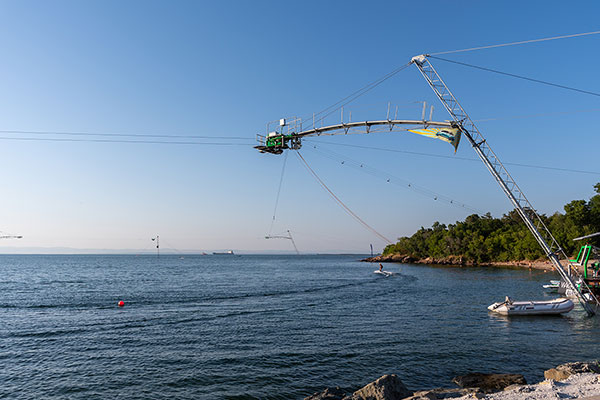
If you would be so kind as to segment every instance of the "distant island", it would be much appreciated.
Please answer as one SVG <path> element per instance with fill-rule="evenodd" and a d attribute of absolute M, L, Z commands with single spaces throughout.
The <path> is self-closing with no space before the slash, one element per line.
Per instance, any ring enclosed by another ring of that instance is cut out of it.
<path fill-rule="evenodd" d="M 410 237 L 400 237 L 398 243 L 386 246 L 381 256 L 368 258 L 364 261 L 381 262 L 385 261 L 465 265 L 529 263 L 546 257 L 540 247 L 521 219 L 517 212 L 513 210 L 500 218 L 494 218 L 488 213 L 482 216 L 475 214 L 468 216 L 465 220 L 448 225 L 435 222 L 432 227 L 420 229 Z M 600 182 L 594 186 L 596 194 L 588 200 L 573 200 L 564 206 L 564 213 L 557 212 L 550 216 L 541 215 L 541 218 L 568 255 L 576 254 L 579 244 L 571 239 L 600 231 Z"/>

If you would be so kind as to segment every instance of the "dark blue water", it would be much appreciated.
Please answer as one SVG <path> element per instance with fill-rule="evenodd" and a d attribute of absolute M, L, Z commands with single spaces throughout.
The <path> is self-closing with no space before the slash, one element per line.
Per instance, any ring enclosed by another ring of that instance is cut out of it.
<path fill-rule="evenodd" d="M 136 399 L 192 398 L 197 399 L 299 399 L 332 384 L 353 390 L 386 373 L 396 373 L 412 389 L 452 385 L 450 381 L 455 375 L 478 371 L 523 373 L 530 382 L 542 379 L 543 370 L 564 362 L 598 358 L 600 346 L 600 317 L 587 318 L 579 307 L 564 317 L 525 317 L 509 319 L 488 314 L 485 307 L 509 294 L 516 299 L 545 298 L 541 285 L 554 277 L 551 273 L 505 269 L 429 267 L 387 264 L 386 269 L 401 273 L 388 279 L 374 274 L 375 265 L 357 262 L 358 256 L 186 256 L 182 260 L 177 256 L 82 256 L 0 256 L 0 398 Z M 118 300 L 126 301 L 125 308 L 116 307 Z"/>

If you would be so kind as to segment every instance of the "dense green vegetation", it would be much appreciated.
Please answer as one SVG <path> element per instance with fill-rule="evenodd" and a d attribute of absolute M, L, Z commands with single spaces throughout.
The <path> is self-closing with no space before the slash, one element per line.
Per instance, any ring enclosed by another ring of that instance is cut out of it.
<path fill-rule="evenodd" d="M 488 213 L 482 216 L 475 214 L 468 216 L 464 221 L 446 226 L 436 221 L 431 228 L 422 228 L 410 237 L 403 237 L 395 244 L 385 247 L 383 254 L 401 254 L 420 259 L 432 257 L 437 259 L 452 256 L 462 256 L 466 262 L 484 263 L 491 261 L 509 261 L 534 260 L 544 256 L 543 252 L 515 210 L 500 218 L 494 218 Z M 568 255 L 573 255 L 579 247 L 579 243 L 571 241 L 573 238 L 600 231 L 600 183 L 594 186 L 596 193 L 589 201 L 581 200 L 574 200 L 564 206 L 564 214 L 557 212 L 549 217 L 542 215 L 544 222 Z"/>

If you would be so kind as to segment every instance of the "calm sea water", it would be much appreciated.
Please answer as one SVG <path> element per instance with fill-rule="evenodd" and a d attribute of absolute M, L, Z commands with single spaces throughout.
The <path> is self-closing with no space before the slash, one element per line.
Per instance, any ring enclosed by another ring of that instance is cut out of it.
<path fill-rule="evenodd" d="M 0 256 L 0 398 L 139 399 L 190 398 L 199 399 L 300 399 L 327 386 L 339 385 L 351 391 L 386 373 L 397 373 L 410 389 L 452 385 L 450 381 L 455 375 L 478 371 L 523 373 L 530 382 L 542 379 L 543 370 L 567 361 L 597 359 L 600 353 L 600 317 L 587 318 L 579 307 L 564 317 L 525 317 L 509 319 L 488 314 L 485 307 L 509 294 L 516 299 L 546 299 L 541 286 L 554 276 L 547 272 L 481 268 L 448 268 L 387 264 L 385 268 L 398 274 L 387 278 L 372 273 L 376 266 L 359 262 L 357 256 L 177 256 L 74 256 Z M 118 300 L 126 301 L 125 308 L 116 307 Z"/>

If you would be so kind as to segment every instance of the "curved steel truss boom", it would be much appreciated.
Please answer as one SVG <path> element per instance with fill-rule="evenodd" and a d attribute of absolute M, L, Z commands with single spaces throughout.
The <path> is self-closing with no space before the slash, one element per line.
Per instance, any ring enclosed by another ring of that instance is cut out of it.
<path fill-rule="evenodd" d="M 442 122 L 418 120 L 378 120 L 342 123 L 327 126 L 315 127 L 303 131 L 301 119 L 294 119 L 290 121 L 281 120 L 279 131 L 274 131 L 266 134 L 266 136 L 258 134 L 257 139 L 260 144 L 254 147 L 263 153 L 281 154 L 286 149 L 297 149 L 301 148 L 301 138 L 306 137 L 328 135 L 357 134 L 405 131 L 411 128 L 415 129 L 420 128 L 425 129 L 430 127 L 447 128 L 453 128 L 455 123 L 447 121 Z"/>

